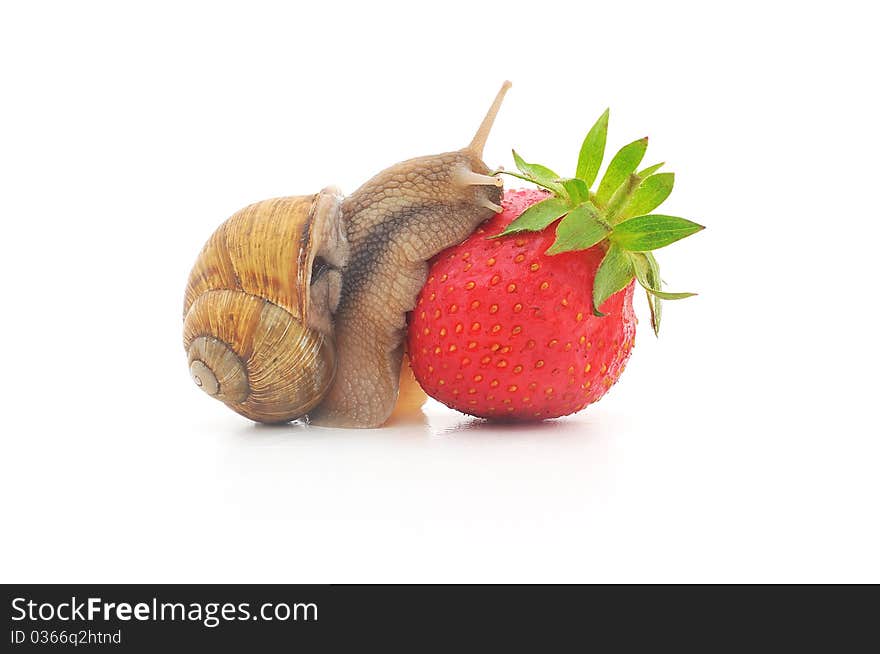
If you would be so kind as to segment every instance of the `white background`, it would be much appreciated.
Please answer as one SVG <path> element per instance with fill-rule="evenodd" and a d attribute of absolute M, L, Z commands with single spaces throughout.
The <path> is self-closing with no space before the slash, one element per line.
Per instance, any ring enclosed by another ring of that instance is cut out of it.
<path fill-rule="evenodd" d="M 2 419 L 0 581 L 336 582 L 375 581 L 880 581 L 877 305 L 878 182 L 877 21 L 869 2 L 605 3 L 319 3 L 4 3 L 0 16 L 0 221 L 2 228 Z M 572 418 L 514 429 L 490 426 L 432 404 L 422 422 L 370 431 L 256 427 L 200 393 L 189 380 L 180 334 L 183 285 L 200 246 L 223 219 L 250 201 L 338 185 L 348 191 L 396 160 L 461 147 L 468 141 L 503 79 L 514 81 L 486 151 L 488 165 L 511 165 L 509 149 L 571 174 L 582 136 L 606 105 L 612 107 L 609 149 L 650 134 L 647 163 L 663 160 L 677 173 L 676 189 L 664 209 L 708 225 L 708 230 L 659 254 L 670 289 L 700 291 L 699 297 L 666 306 L 663 334 L 654 340 L 640 297 L 640 336 L 628 370 L 605 400 Z"/>

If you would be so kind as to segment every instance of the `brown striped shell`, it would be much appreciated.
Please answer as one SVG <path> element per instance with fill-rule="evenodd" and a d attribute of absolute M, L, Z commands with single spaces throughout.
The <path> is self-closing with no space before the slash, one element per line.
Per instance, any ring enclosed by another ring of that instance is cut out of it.
<path fill-rule="evenodd" d="M 333 380 L 336 368 L 336 356 L 332 332 L 332 314 L 339 300 L 342 270 L 349 253 L 340 211 L 341 194 L 331 187 L 314 195 L 285 197 L 262 201 L 242 209 L 221 225 L 203 248 L 190 274 L 184 301 L 184 345 L 187 352 L 191 376 L 201 389 L 250 419 L 261 422 L 286 422 L 303 416 L 320 402 Z"/>

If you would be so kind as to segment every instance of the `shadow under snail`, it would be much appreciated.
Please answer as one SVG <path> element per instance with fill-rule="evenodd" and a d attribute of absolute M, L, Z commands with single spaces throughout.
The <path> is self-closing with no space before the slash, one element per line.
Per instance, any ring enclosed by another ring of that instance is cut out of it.
<path fill-rule="evenodd" d="M 416 384 L 403 364 L 406 317 L 426 280 L 429 258 L 467 238 L 479 224 L 501 210 L 501 182 L 482 161 L 483 148 L 509 83 L 505 82 L 470 144 L 461 150 L 411 159 L 386 168 L 346 198 L 333 186 L 316 194 L 268 199 L 243 208 L 221 225 L 204 246 L 189 277 L 184 301 L 184 342 L 192 378 L 198 387 L 244 416 L 258 422 L 279 423 L 306 417 L 313 424 L 337 427 L 378 427 L 387 421 L 397 405 L 403 367 L 405 383 Z"/>

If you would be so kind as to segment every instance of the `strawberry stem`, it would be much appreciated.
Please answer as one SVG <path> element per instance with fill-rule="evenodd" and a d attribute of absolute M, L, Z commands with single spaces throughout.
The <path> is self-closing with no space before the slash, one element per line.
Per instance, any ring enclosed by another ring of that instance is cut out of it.
<path fill-rule="evenodd" d="M 613 225 L 617 224 L 617 218 L 622 210 L 627 204 L 641 183 L 643 179 L 638 175 L 632 172 L 627 179 L 615 192 L 609 201 L 605 211 L 605 219 Z"/>

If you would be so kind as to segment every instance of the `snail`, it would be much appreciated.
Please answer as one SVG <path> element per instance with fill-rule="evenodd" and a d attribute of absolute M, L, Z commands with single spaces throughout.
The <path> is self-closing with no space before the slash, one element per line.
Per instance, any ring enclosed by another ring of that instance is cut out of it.
<path fill-rule="evenodd" d="M 192 379 L 202 390 L 253 421 L 277 424 L 303 418 L 314 424 L 337 427 L 378 427 L 389 419 L 399 398 L 406 318 L 426 280 L 429 258 L 467 238 L 479 224 L 501 210 L 501 182 L 482 161 L 482 151 L 509 84 L 505 81 L 470 144 L 460 150 L 406 160 L 381 171 L 346 198 L 333 186 L 312 195 L 284 197 L 261 201 L 240 210 L 219 227 L 201 251 L 189 277 L 184 300 L 184 342 Z"/>

